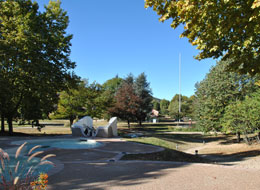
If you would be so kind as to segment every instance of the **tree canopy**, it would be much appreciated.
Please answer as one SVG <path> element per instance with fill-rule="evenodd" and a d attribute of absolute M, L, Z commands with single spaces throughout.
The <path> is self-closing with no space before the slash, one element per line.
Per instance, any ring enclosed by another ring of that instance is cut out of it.
<path fill-rule="evenodd" d="M 197 123 L 205 132 L 212 131 L 218 131 L 222 130 L 222 126 L 221 121 L 225 113 L 225 108 L 229 105 L 237 101 L 242 100 L 248 95 L 256 91 L 258 87 L 254 84 L 257 79 L 257 76 L 253 77 L 246 75 L 240 75 L 236 73 L 225 72 L 225 67 L 230 63 L 227 61 L 222 61 L 217 63 L 217 65 L 211 69 L 209 73 L 206 75 L 205 79 L 196 85 L 195 99 L 195 103 Z"/>
<path fill-rule="evenodd" d="M 176 94 L 172 99 L 169 105 L 168 110 L 170 116 L 176 119 L 180 119 L 184 117 L 191 117 L 192 115 L 192 98 L 190 99 L 189 97 L 182 95 L 181 96 L 181 111 L 179 114 L 179 94 Z"/>
<path fill-rule="evenodd" d="M 150 85 L 146 78 L 146 75 L 143 73 L 141 73 L 135 80 L 133 85 L 135 92 L 139 98 L 140 100 L 138 112 L 137 111 L 136 117 L 139 122 L 140 125 L 142 125 L 142 121 L 146 120 L 145 119 L 152 110 L 153 105 L 152 104 L 152 92 L 150 88 Z"/>
<path fill-rule="evenodd" d="M 259 129 L 260 121 L 260 114 L 259 116 L 260 108 L 260 90 L 257 91 L 249 96 L 246 96 L 244 100 L 240 101 L 236 101 L 235 103 L 228 105 L 225 109 L 225 113 L 223 119 L 222 118 L 222 123 L 226 132 L 234 132 L 238 134 L 238 143 L 240 140 L 240 133 L 242 133 L 245 137 L 246 142 L 248 143 L 248 134 L 254 132 L 260 132 L 260 127 Z M 258 137 L 259 139 L 259 134 Z"/>
<path fill-rule="evenodd" d="M 110 114 L 118 117 L 121 119 L 126 120 L 128 123 L 128 127 L 130 127 L 130 122 L 136 120 L 136 115 L 138 112 L 139 105 L 141 100 L 140 99 L 135 93 L 132 85 L 126 82 L 124 82 L 120 88 L 118 90 L 115 96 L 115 103 L 113 107 L 109 109 Z"/>
<path fill-rule="evenodd" d="M 114 115 L 128 122 L 128 126 L 130 126 L 130 121 L 138 121 L 141 126 L 143 124 L 142 123 L 152 111 L 153 104 L 152 103 L 152 93 L 148 82 L 147 81 L 146 76 L 143 72 L 136 78 L 130 73 L 123 81 L 117 91 L 115 97 L 115 101 L 114 106 L 113 104 L 109 110 L 110 114 L 110 115 Z"/>
<path fill-rule="evenodd" d="M 25 110 L 35 108 L 38 112 L 42 111 L 47 112 L 53 110 L 48 110 L 45 105 L 49 105 L 57 103 L 57 92 L 66 89 L 65 82 L 73 78 L 73 74 L 69 72 L 75 67 L 75 63 L 69 59 L 72 35 L 67 34 L 66 30 L 69 22 L 67 14 L 60 6 L 60 1 L 50 1 L 44 12 L 40 12 L 38 4 L 29 0 L 20 1 L 14 0 L 8 1 L 0 1 L 0 80 L 1 84 L 0 103 L 0 111 L 2 118 L 7 118 L 9 125 L 9 132 L 12 133 L 12 119 L 18 115 L 19 109 L 26 113 L 30 113 Z M 22 102 L 30 103 L 30 100 L 37 100 L 37 105 L 33 106 L 22 106 Z"/>
<path fill-rule="evenodd" d="M 170 103 L 171 102 L 165 99 L 162 99 L 160 102 L 160 110 L 161 114 L 166 115 L 170 112 L 168 112 L 168 107 Z"/>
<path fill-rule="evenodd" d="M 180 37 L 187 37 L 192 45 L 196 46 L 200 51 L 196 58 L 200 60 L 207 58 L 217 58 L 221 57 L 223 60 L 232 59 L 232 62 L 229 62 L 228 69 L 234 71 L 245 74 L 249 73 L 253 75 L 260 72 L 259 64 L 260 60 L 260 0 L 223 0 L 219 1 L 191 0 L 145 0 L 145 8 L 151 7 L 161 16 L 159 20 L 163 22 L 168 19 L 172 20 L 171 27 L 175 29 L 179 26 L 184 25 L 184 30 Z"/>

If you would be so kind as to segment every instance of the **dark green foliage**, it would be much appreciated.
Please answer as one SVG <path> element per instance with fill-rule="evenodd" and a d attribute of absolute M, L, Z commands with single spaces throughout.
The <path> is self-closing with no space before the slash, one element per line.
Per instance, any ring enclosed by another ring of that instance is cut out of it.
<path fill-rule="evenodd" d="M 119 76 L 117 76 L 113 78 L 108 80 L 102 85 L 105 91 L 109 91 L 113 96 L 115 94 L 121 85 L 123 81 L 123 79 L 118 77 Z"/>
<path fill-rule="evenodd" d="M 229 105 L 225 108 L 225 112 L 224 116 L 222 120 L 222 123 L 226 132 L 240 133 L 244 135 L 245 137 L 246 142 L 248 142 L 247 135 L 253 132 L 259 132 L 260 128 L 260 89 L 255 93 L 251 94 L 251 96 L 247 96 L 244 100 L 240 101 L 236 101 L 235 103 Z"/>
<path fill-rule="evenodd" d="M 107 102 L 110 101 L 106 98 L 108 97 L 103 96 L 104 91 L 101 85 L 98 84 L 94 82 L 95 83 L 89 84 L 86 80 L 84 81 L 79 81 L 77 85 L 75 85 L 67 90 L 68 91 L 63 91 L 60 93 L 58 107 L 57 111 L 54 113 L 53 117 L 56 118 L 65 118 L 70 120 L 70 125 L 72 125 L 73 121 L 77 118 L 87 115 L 92 117 L 101 118 L 104 112 L 107 108 Z"/>
<path fill-rule="evenodd" d="M 152 100 L 153 108 L 154 109 L 158 111 L 160 111 L 160 102 L 158 100 L 154 99 Z"/>
<path fill-rule="evenodd" d="M 160 102 L 160 111 L 162 115 L 168 115 L 169 111 L 168 113 L 168 108 L 170 103 L 171 102 L 165 99 L 162 99 Z"/>
<path fill-rule="evenodd" d="M 142 121 L 144 121 L 148 115 L 152 110 L 152 93 L 146 78 L 146 74 L 142 73 L 135 79 L 134 84 L 134 89 L 136 94 L 139 98 L 140 100 L 138 112 L 137 111 L 136 117 L 140 125 L 142 125 Z"/>
<path fill-rule="evenodd" d="M 130 127 L 130 121 L 138 121 L 141 126 L 142 123 L 152 111 L 153 104 L 152 103 L 152 93 L 146 78 L 146 74 L 142 73 L 136 78 L 130 73 L 124 80 L 122 84 L 118 90 L 115 96 L 115 103 L 111 107 L 109 110 L 109 114 L 112 116 L 116 116 L 124 120 L 128 120 L 128 124 Z"/>
<path fill-rule="evenodd" d="M 241 75 L 234 73 L 226 72 L 226 68 L 229 63 L 228 61 L 221 61 L 214 67 L 210 71 L 206 76 L 204 80 L 197 84 L 196 83 L 195 102 L 197 123 L 205 132 L 212 131 L 221 131 L 222 127 L 221 121 L 225 113 L 225 108 L 232 103 L 239 100 L 243 100 L 246 94 L 249 94 L 255 91 L 257 87 L 254 84 L 256 77 L 251 77 L 248 75 Z"/>
<path fill-rule="evenodd" d="M 172 118 L 177 119 L 177 120 L 182 118 L 185 117 L 192 117 L 192 108 L 193 102 L 192 98 L 189 98 L 186 96 L 181 95 L 181 111 L 179 115 L 179 94 L 176 94 L 171 101 L 168 108 L 169 114 Z"/>
<path fill-rule="evenodd" d="M 40 12 L 37 2 L 32 3 L 31 0 L 20 1 L 10 0 L 10 1 L 0 1 L 0 18 L 1 22 L 0 29 L 0 80 L 1 84 L 0 103 L 0 113 L 8 120 L 9 126 L 9 132 L 12 133 L 12 119 L 19 115 L 17 111 L 21 110 L 23 115 L 29 118 L 42 118 L 40 112 L 47 112 L 52 111 L 53 106 L 57 101 L 57 92 L 66 88 L 65 83 L 72 78 L 69 71 L 75 67 L 75 63 L 71 62 L 69 58 L 72 35 L 67 35 L 66 31 L 69 21 L 65 11 L 60 8 L 60 1 L 50 1 L 44 12 Z M 35 99 L 34 105 L 24 105 Z M 32 111 L 36 111 L 34 115 L 28 113 Z"/>
<path fill-rule="evenodd" d="M 113 78 L 106 81 L 102 86 L 104 90 L 101 96 L 104 99 L 106 99 L 105 105 L 106 103 L 106 109 L 102 111 L 104 112 L 103 117 L 106 119 L 108 119 L 112 117 L 113 116 L 109 113 L 108 108 L 110 108 L 114 106 L 115 102 L 115 97 L 116 93 L 121 86 L 123 82 L 123 79 L 117 76 Z"/>

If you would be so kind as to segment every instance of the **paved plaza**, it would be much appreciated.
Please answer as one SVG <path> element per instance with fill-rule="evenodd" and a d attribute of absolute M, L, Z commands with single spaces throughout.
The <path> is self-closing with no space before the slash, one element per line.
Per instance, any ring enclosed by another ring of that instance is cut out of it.
<path fill-rule="evenodd" d="M 49 183 L 48 190 L 80 189 L 107 190 L 116 190 L 125 189 L 129 190 L 133 189 L 148 190 L 155 189 L 168 190 L 188 190 L 192 189 L 197 190 L 238 190 L 242 189 L 253 190 L 259 189 L 260 185 L 260 171 L 257 169 L 246 169 L 233 166 L 229 166 L 175 162 L 141 161 L 119 161 L 120 157 L 128 153 L 156 152 L 162 150 L 161 148 L 129 142 L 127 142 L 117 139 L 95 139 L 102 142 L 103 146 L 92 149 L 77 150 L 53 149 L 47 151 L 48 154 L 56 154 L 54 161 L 57 167 L 50 171 Z M 1 147 L 6 148 L 10 148 L 15 146 L 9 144 L 13 139 L 8 137 L 0 139 Z M 18 140 L 25 138 L 14 138 Z M 28 140 L 34 138 L 27 138 Z"/>

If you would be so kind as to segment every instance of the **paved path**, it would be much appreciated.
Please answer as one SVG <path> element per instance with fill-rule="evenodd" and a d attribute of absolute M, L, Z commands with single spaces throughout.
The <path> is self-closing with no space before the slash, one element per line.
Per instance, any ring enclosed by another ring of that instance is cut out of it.
<path fill-rule="evenodd" d="M 235 169 L 235 168 L 219 166 L 198 164 L 189 164 L 154 162 L 136 162 L 121 161 L 113 163 L 81 163 L 79 164 L 66 162 L 63 171 L 50 177 L 50 190 L 75 189 L 108 190 L 156 190 L 259 190 L 260 184 L 260 176 L 259 171 Z"/>
<path fill-rule="evenodd" d="M 159 149 L 153 146 L 142 145 L 135 143 L 122 141 L 119 139 L 98 139 L 105 144 L 105 146 L 93 149 L 81 150 L 72 150 L 54 149 L 47 152 L 57 154 L 56 158 L 58 167 L 52 171 L 49 180 L 48 190 L 77 190 L 75 189 L 111 190 L 186 190 L 260 190 L 260 169 L 252 169 L 238 168 L 231 166 L 227 166 L 204 164 L 198 164 L 171 162 L 133 161 L 118 161 L 123 152 L 134 153 L 159 151 Z M 13 139 L 0 139 L 1 147 L 14 147 L 7 144 Z"/>

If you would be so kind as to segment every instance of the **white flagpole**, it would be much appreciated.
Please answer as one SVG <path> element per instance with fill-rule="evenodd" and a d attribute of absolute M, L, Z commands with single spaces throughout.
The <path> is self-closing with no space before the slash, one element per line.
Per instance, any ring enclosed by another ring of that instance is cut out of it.
<path fill-rule="evenodd" d="M 180 120 L 181 108 L 181 53 L 179 53 L 179 122 L 180 124 Z"/>

